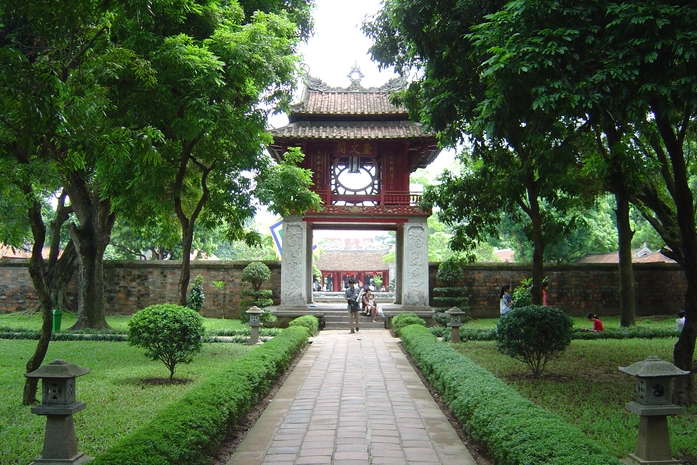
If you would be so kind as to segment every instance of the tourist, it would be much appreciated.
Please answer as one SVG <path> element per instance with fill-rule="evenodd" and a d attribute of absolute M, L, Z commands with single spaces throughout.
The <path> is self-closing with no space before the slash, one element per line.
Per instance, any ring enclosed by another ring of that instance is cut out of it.
<path fill-rule="evenodd" d="M 590 313 L 587 314 L 587 319 L 593 323 L 593 327 L 589 330 L 595 332 L 600 332 L 604 331 L 604 327 L 602 322 L 598 319 L 597 315 Z"/>
<path fill-rule="evenodd" d="M 548 292 L 549 283 L 545 281 L 545 282 L 542 283 L 542 305 L 544 306 L 548 306 L 548 297 L 547 290 Z"/>
<path fill-rule="evenodd" d="M 679 332 L 682 332 L 685 322 L 685 311 L 681 309 L 678 313 L 678 317 L 676 320 L 676 327 Z"/>
<path fill-rule="evenodd" d="M 501 288 L 500 295 L 500 315 L 502 316 L 512 311 L 513 307 L 513 301 L 510 293 L 511 291 L 511 284 L 506 284 Z"/>
<path fill-rule="evenodd" d="M 373 293 L 369 290 L 363 295 L 364 310 L 367 316 L 371 316 L 371 321 L 375 322 L 378 315 L 378 307 L 374 299 Z"/>
<path fill-rule="evenodd" d="M 351 334 L 359 330 L 359 314 L 360 304 L 358 300 L 359 298 L 359 291 L 355 284 L 354 278 L 349 278 L 348 283 L 348 287 L 345 291 L 346 300 L 347 300 L 350 331 Z M 354 328 L 354 323 L 355 325 L 355 331 Z"/>

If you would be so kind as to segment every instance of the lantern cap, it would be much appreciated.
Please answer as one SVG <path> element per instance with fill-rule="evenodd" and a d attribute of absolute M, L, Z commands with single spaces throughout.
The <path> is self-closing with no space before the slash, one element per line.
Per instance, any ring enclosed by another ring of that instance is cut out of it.
<path fill-rule="evenodd" d="M 264 312 L 257 306 L 251 306 L 247 311 L 248 314 L 260 314 Z"/>
<path fill-rule="evenodd" d="M 658 357 L 659 356 L 652 355 L 643 361 L 637 362 L 627 367 L 619 367 L 619 370 L 633 376 L 645 378 L 682 376 L 690 373 L 689 371 L 685 371 L 680 369 L 673 364 Z"/>
<path fill-rule="evenodd" d="M 25 376 L 29 378 L 47 378 L 66 379 L 73 378 L 87 374 L 92 370 L 88 368 L 83 368 L 71 363 L 68 363 L 60 359 L 56 359 L 48 364 L 40 367 L 36 370 L 30 373 L 25 373 Z"/>
<path fill-rule="evenodd" d="M 461 315 L 466 313 L 457 307 L 453 307 L 446 312 L 447 313 L 451 315 Z"/>

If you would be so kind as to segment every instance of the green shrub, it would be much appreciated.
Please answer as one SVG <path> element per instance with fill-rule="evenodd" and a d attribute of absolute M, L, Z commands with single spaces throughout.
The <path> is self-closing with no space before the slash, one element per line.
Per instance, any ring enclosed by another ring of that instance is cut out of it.
<path fill-rule="evenodd" d="M 496 330 L 498 350 L 511 357 L 526 363 L 531 370 L 535 378 L 539 377 L 545 367 L 548 360 L 564 351 L 571 341 L 573 324 L 572 319 L 561 310 L 556 308 L 535 305 L 515 309 L 499 319 Z"/>
<path fill-rule="evenodd" d="M 150 422 L 128 435 L 104 453 L 95 458 L 90 465 L 163 465 L 172 464 L 203 465 L 211 463 L 211 458 L 226 436 L 230 426 L 239 423 L 251 408 L 267 394 L 274 382 L 287 368 L 307 342 L 307 332 L 305 328 L 296 327 L 286 329 L 273 339 L 231 363 L 230 367 L 218 376 L 206 380 L 175 403 L 167 407 Z"/>
<path fill-rule="evenodd" d="M 526 279 L 522 279 L 520 283 L 513 291 L 511 295 L 514 303 L 515 308 L 524 307 L 530 305 L 532 302 L 532 296 L 531 292 L 532 286 L 532 278 L 528 278 Z"/>
<path fill-rule="evenodd" d="M 304 315 L 293 320 L 289 322 L 288 326 L 300 326 L 306 328 L 308 331 L 308 337 L 316 334 L 319 329 L 319 322 L 317 318 L 313 315 Z"/>
<path fill-rule="evenodd" d="M 188 364 L 192 361 L 193 355 L 201 350 L 204 333 L 203 318 L 192 309 L 171 304 L 161 304 L 148 307 L 137 312 L 128 322 L 128 341 L 129 345 L 147 349 L 145 354 L 149 359 L 162 361 L 170 371 L 170 381 L 174 376 L 176 365 L 180 363 Z"/>
<path fill-rule="evenodd" d="M 463 259 L 454 255 L 441 263 L 436 274 L 436 278 L 441 286 L 433 288 L 434 318 L 441 326 L 446 326 L 450 319 L 446 312 L 454 306 L 466 313 L 461 318 L 461 322 L 467 322 L 471 318 L 466 314 L 469 309 L 469 293 L 467 288 L 463 284 L 464 272 L 462 267 Z"/>
<path fill-rule="evenodd" d="M 196 311 L 200 311 L 204 302 L 205 298 L 203 291 L 204 278 L 200 275 L 197 275 L 194 280 L 190 290 L 188 299 L 187 303 L 187 307 L 192 309 Z"/>
<path fill-rule="evenodd" d="M 260 322 L 263 324 L 271 324 L 277 320 L 276 316 L 271 312 L 264 308 L 273 305 L 273 291 L 269 289 L 261 289 L 262 284 L 271 279 L 271 272 L 267 265 L 261 262 L 253 262 L 246 266 L 242 273 L 241 277 L 241 281 L 250 283 L 252 289 L 243 289 L 240 293 L 241 299 L 239 305 L 243 309 L 240 314 L 240 321 L 247 323 L 249 318 L 246 310 L 253 306 L 258 307 L 264 311 L 260 316 Z"/>
<path fill-rule="evenodd" d="M 417 324 L 425 327 L 425 321 L 413 313 L 401 313 L 391 319 L 392 329 L 396 336 L 400 336 L 401 329 L 405 327 L 413 324 Z"/>
<path fill-rule="evenodd" d="M 576 428 L 525 399 L 516 391 L 490 373 L 459 353 L 448 345 L 439 342 L 426 328 L 416 325 L 402 328 L 402 344 L 431 385 L 438 391 L 462 427 L 476 440 L 485 444 L 496 463 L 508 464 L 591 465 L 621 465 L 618 460 Z"/>

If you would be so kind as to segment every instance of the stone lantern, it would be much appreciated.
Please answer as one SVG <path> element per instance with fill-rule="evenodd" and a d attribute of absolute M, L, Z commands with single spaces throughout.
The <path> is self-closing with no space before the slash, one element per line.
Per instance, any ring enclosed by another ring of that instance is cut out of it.
<path fill-rule="evenodd" d="M 259 307 L 253 306 L 246 311 L 249 316 L 249 323 L 248 323 L 251 328 L 251 332 L 250 337 L 248 344 L 251 345 L 257 344 L 259 341 L 259 327 L 261 327 L 260 316 L 263 312 Z"/>
<path fill-rule="evenodd" d="M 461 342 L 460 337 L 460 333 L 459 328 L 464 324 L 462 321 L 462 317 L 466 313 L 456 307 L 454 307 L 446 312 L 449 316 L 450 320 L 446 326 L 451 327 L 451 342 L 456 343 Z"/>
<path fill-rule="evenodd" d="M 646 360 L 635 363 L 627 367 L 618 367 L 621 371 L 636 377 L 636 399 L 626 404 L 626 409 L 640 416 L 640 422 L 637 443 L 634 454 L 630 454 L 624 463 L 631 464 L 677 464 L 681 462 L 672 458 L 667 420 L 667 416 L 680 414 L 684 412 L 683 408 L 672 403 L 673 383 L 676 376 L 688 375 L 690 371 L 683 371 L 671 363 L 663 360 L 656 356 L 649 356 Z"/>
<path fill-rule="evenodd" d="M 32 413 L 39 415 L 45 415 L 47 419 L 42 457 L 35 459 L 34 464 L 50 465 L 67 464 L 73 465 L 85 463 L 93 459 L 77 451 L 77 441 L 72 415 L 86 408 L 86 404 L 76 400 L 76 377 L 89 373 L 91 369 L 82 368 L 76 365 L 68 363 L 62 360 L 55 360 L 47 365 L 43 365 L 33 372 L 24 374 L 28 378 L 40 378 L 42 382 L 42 403 L 32 408 Z"/>

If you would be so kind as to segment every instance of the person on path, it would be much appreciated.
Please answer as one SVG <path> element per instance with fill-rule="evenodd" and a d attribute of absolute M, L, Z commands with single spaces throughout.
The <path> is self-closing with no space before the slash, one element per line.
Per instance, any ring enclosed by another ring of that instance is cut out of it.
<path fill-rule="evenodd" d="M 500 295 L 500 315 L 503 316 L 511 311 L 513 306 L 513 302 L 512 298 L 510 294 L 511 290 L 511 284 L 506 284 L 501 288 Z"/>
<path fill-rule="evenodd" d="M 359 315 L 360 303 L 358 299 L 360 294 L 359 289 L 355 285 L 355 280 L 351 277 L 348 282 L 350 286 L 345 290 L 345 294 L 347 302 L 350 330 L 350 334 L 359 331 Z M 355 323 L 355 329 L 353 328 Z"/>
<path fill-rule="evenodd" d="M 604 331 L 604 327 L 602 322 L 598 319 L 597 315 L 588 312 L 587 317 L 588 321 L 591 321 L 593 324 L 591 331 L 597 332 L 601 332 Z"/>

